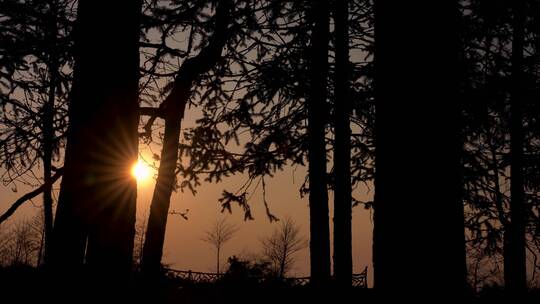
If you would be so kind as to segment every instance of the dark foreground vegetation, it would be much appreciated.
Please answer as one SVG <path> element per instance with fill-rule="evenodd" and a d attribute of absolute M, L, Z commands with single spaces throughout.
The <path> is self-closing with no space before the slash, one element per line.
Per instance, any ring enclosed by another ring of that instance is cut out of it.
<path fill-rule="evenodd" d="M 334 303 L 349 303 L 353 301 L 361 301 L 365 303 L 379 303 L 383 301 L 401 301 L 399 295 L 393 294 L 382 294 L 370 288 L 341 288 L 337 285 L 329 285 L 322 288 L 314 288 L 310 286 L 292 286 L 285 281 L 279 279 L 274 276 L 269 277 L 264 275 L 256 268 L 228 271 L 222 279 L 214 283 L 192 283 L 172 278 L 165 275 L 151 281 L 143 278 L 140 273 L 135 273 L 128 283 L 122 286 L 116 284 L 109 288 L 100 284 L 96 285 L 96 280 L 84 275 L 65 284 L 62 288 L 58 288 L 57 284 L 47 280 L 51 278 L 43 272 L 30 267 L 13 267 L 0 269 L 0 281 L 2 288 L 2 298 L 7 301 L 17 301 L 22 303 L 57 300 L 68 301 L 75 303 L 90 303 L 116 301 L 138 303 L 185 303 L 190 304 L 231 303 L 305 303 L 309 302 Z M 505 292 L 503 286 L 487 286 L 479 292 L 466 296 L 461 303 L 498 303 L 506 301 L 514 303 L 537 303 L 540 299 L 540 290 L 532 290 L 518 298 Z M 440 296 L 432 295 L 428 299 L 436 302 L 442 301 Z"/>

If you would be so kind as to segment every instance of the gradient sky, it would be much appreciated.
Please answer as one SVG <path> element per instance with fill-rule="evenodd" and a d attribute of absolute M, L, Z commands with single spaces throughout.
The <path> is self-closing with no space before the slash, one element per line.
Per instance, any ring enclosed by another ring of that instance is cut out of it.
<path fill-rule="evenodd" d="M 215 252 L 211 246 L 201 240 L 205 232 L 217 220 L 225 216 L 231 223 L 238 225 L 239 229 L 235 237 L 226 243 L 222 251 L 222 266 L 230 255 L 251 256 L 259 254 L 261 250 L 260 239 L 271 234 L 273 230 L 279 228 L 279 222 L 270 223 L 266 215 L 260 187 L 251 197 L 249 201 L 255 221 L 243 221 L 243 211 L 237 206 L 233 204 L 233 213 L 222 213 L 218 199 L 224 189 L 235 192 L 245 181 L 245 177 L 237 175 L 226 179 L 220 184 L 203 183 L 198 189 L 198 194 L 194 197 L 188 189 L 185 193 L 173 193 L 170 210 L 182 211 L 189 209 L 187 221 L 179 215 L 169 215 L 166 233 L 163 261 L 176 269 L 209 272 L 215 272 Z M 309 234 L 309 212 L 307 195 L 301 199 L 299 189 L 305 177 L 306 167 L 287 167 L 284 171 L 275 173 L 275 177 L 266 179 L 267 199 L 272 213 L 280 218 L 289 217 L 301 227 L 301 234 L 308 240 Z M 353 209 L 353 272 L 358 273 L 368 266 L 368 281 L 371 286 L 372 278 L 371 250 L 372 242 L 372 219 L 370 210 L 365 210 L 361 205 Z M 11 191 L 13 185 L 0 185 L 0 212 L 4 212 L 14 201 L 32 188 L 18 184 L 18 193 Z M 153 181 L 139 185 L 137 208 L 139 220 L 148 210 L 154 186 Z M 34 216 L 42 205 L 41 196 L 37 196 L 31 203 L 27 203 L 17 211 L 5 225 L 9 225 L 19 220 Z M 309 276 L 309 251 L 307 247 L 296 255 L 296 262 L 290 275 Z M 373 188 L 360 185 L 352 194 L 358 199 L 365 201 L 372 200 Z M 186 109 L 185 118 L 182 122 L 182 128 L 193 126 L 200 113 L 196 108 Z M 365 56 L 358 50 L 351 50 L 351 62 L 363 62 Z M 145 159 L 151 159 L 151 153 L 141 143 L 140 150 Z M 329 192 L 330 214 L 332 220 L 332 193 Z M 56 196 L 60 185 L 60 180 L 55 184 Z M 159 79 L 158 82 L 165 86 L 165 79 Z M 159 154 L 159 148 L 152 148 L 153 152 Z M 330 234 L 332 237 L 332 223 L 330 222 Z M 41 168 L 36 168 L 36 174 L 40 173 Z M 161 130 L 157 127 L 155 134 Z"/>
<path fill-rule="evenodd" d="M 245 182 L 246 176 L 232 176 L 217 184 L 204 183 L 197 189 L 198 193 L 194 197 L 190 191 L 174 193 L 171 199 L 171 210 L 183 211 L 189 209 L 187 221 L 179 215 L 169 215 L 167 227 L 163 261 L 170 264 L 175 268 L 198 271 L 215 271 L 215 253 L 212 246 L 200 240 L 207 229 L 217 220 L 224 217 L 239 227 L 238 233 L 225 245 L 222 256 L 222 263 L 226 263 L 226 258 L 231 255 L 254 256 L 261 252 L 260 238 L 269 235 L 279 226 L 279 222 L 269 223 L 262 200 L 262 190 L 260 186 L 255 193 L 251 193 L 250 204 L 255 221 L 244 221 L 243 212 L 237 205 L 233 205 L 232 215 L 227 212 L 222 213 L 218 200 L 223 190 L 235 191 Z M 306 167 L 288 167 L 283 171 L 279 172 L 272 178 L 266 180 L 266 193 L 271 212 L 280 218 L 291 217 L 301 228 L 302 234 L 307 240 L 309 236 L 308 196 L 301 198 L 299 190 L 306 173 Z M 361 272 L 367 265 L 371 270 L 371 247 L 372 227 L 370 211 L 360 206 L 353 209 L 353 256 L 354 272 Z M 139 184 L 138 207 L 138 214 L 143 215 L 150 205 L 154 183 Z M 309 275 L 309 251 L 307 248 L 296 255 L 296 263 L 290 275 L 305 276 Z M 186 111 L 185 119 L 182 123 L 183 128 L 192 126 L 199 113 L 192 108 Z M 359 187 L 354 194 L 358 199 L 366 200 L 373 195 L 373 189 Z M 146 150 L 141 146 L 141 153 L 146 154 Z M 330 202 L 332 202 L 332 196 L 330 191 Z"/>
<path fill-rule="evenodd" d="M 242 176 L 233 176 L 218 184 L 203 183 L 198 189 L 197 195 L 193 196 L 190 191 L 174 193 L 171 199 L 171 210 L 183 211 L 189 209 L 187 221 L 179 215 L 169 215 L 166 234 L 163 262 L 176 269 L 210 272 L 215 271 L 215 252 L 211 246 L 201 240 L 204 233 L 216 220 L 225 217 L 239 228 L 237 234 L 224 246 L 222 256 L 222 266 L 226 263 L 227 257 L 234 255 L 250 257 L 261 253 L 260 238 L 271 234 L 279 226 L 279 222 L 269 223 L 262 200 L 262 192 L 260 188 L 251 196 L 250 203 L 255 221 L 244 221 L 242 209 L 233 204 L 233 213 L 222 213 L 218 199 L 224 189 L 233 191 L 239 188 L 246 179 Z M 279 172 L 272 178 L 266 180 L 267 197 L 272 213 L 281 218 L 290 217 L 301 227 L 301 233 L 307 240 L 309 236 L 309 213 L 307 196 L 301 199 L 299 189 L 307 172 L 305 167 L 288 167 L 283 171 Z M 360 206 L 353 209 L 353 261 L 355 273 L 362 271 L 367 265 L 369 269 L 369 281 L 372 282 L 371 269 L 371 247 L 372 227 L 370 211 Z M 139 184 L 137 208 L 139 219 L 148 211 L 154 186 L 154 179 L 148 182 Z M 16 193 L 12 192 L 12 185 L 0 185 L 0 212 L 4 212 L 13 201 L 32 189 L 20 184 Z M 10 225 L 19 220 L 32 217 L 41 208 L 41 197 L 39 196 L 19 209 L 16 213 L 5 225 Z M 309 276 L 309 252 L 307 248 L 296 254 L 296 264 L 289 275 L 302 276 Z M 365 200 L 372 196 L 374 190 L 359 186 L 354 193 L 357 198 Z M 186 119 L 183 123 L 183 127 L 193 125 L 196 114 L 193 109 L 186 111 Z M 54 189 L 58 190 L 60 183 L 56 182 Z M 141 153 L 147 153 L 141 145 Z M 333 195 L 330 191 L 330 203 Z M 332 203 L 329 209 L 332 213 Z"/>

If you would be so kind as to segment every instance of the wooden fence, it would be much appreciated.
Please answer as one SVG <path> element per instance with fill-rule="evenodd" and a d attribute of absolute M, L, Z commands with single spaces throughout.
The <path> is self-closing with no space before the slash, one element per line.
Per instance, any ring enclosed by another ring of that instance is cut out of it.
<path fill-rule="evenodd" d="M 165 269 L 167 276 L 172 278 L 193 283 L 214 283 L 218 281 L 223 275 L 223 274 L 212 273 L 180 270 L 169 268 Z M 361 273 L 353 274 L 352 277 L 352 286 L 359 288 L 367 288 L 367 266 Z M 307 286 L 310 281 L 310 277 L 288 277 L 284 279 L 288 283 L 293 286 Z"/>

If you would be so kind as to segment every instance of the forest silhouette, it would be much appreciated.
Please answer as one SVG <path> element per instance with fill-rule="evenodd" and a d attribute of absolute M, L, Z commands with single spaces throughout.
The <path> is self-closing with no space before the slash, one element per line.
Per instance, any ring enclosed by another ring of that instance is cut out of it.
<path fill-rule="evenodd" d="M 196 303 L 344 301 L 432 300 L 447 299 L 453 302 L 528 301 L 540 301 L 540 125 L 540 0 L 389 1 L 365 0 L 0 0 L 0 172 L 4 185 L 33 187 L 14 201 L 6 201 L 0 191 L 0 289 L 6 297 L 35 300 L 177 302 Z M 222 256 L 222 248 L 237 232 L 239 227 L 221 218 L 200 237 L 216 254 L 215 273 L 175 269 L 164 263 L 165 235 L 170 214 L 190 217 L 170 207 L 174 191 L 203 192 L 207 183 L 220 183 L 233 176 L 248 177 L 239 191 L 223 190 L 217 205 L 225 212 L 243 212 L 244 221 L 254 220 L 250 202 L 253 187 L 261 187 L 267 220 L 279 223 L 272 234 L 260 239 L 260 257 Z M 266 195 L 266 183 L 282 170 L 305 166 L 307 173 L 299 189 L 309 202 L 309 228 L 306 237 L 291 217 L 274 215 Z M 360 273 L 353 273 L 353 211 L 354 207 L 370 210 L 373 229 L 373 266 Z M 137 183 L 150 175 L 150 166 L 156 168 L 155 183 L 148 212 L 141 223 L 137 219 Z M 31 222 L 10 220 L 21 206 L 39 198 L 40 212 Z M 306 247 L 309 252 L 309 276 L 299 277 L 290 274 L 299 252 Z M 359 200 L 354 192 L 359 186 L 374 187 L 373 200 Z M 142 146 L 153 148 L 152 160 L 140 160 Z M 200 113 L 193 126 L 185 127 L 191 108 Z"/>

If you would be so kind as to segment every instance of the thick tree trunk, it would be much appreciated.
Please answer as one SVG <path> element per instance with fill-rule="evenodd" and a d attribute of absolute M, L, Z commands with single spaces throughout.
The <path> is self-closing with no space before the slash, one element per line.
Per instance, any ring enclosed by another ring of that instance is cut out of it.
<path fill-rule="evenodd" d="M 207 46 L 202 49 L 199 54 L 185 61 L 182 65 L 175 80 L 174 86 L 170 94 L 164 102 L 165 130 L 160 166 L 151 204 L 143 251 L 142 270 L 146 275 L 151 276 L 158 274 L 160 270 L 170 199 L 175 183 L 175 171 L 178 158 L 178 152 L 181 124 L 184 114 L 185 107 L 190 98 L 193 82 L 204 73 L 208 72 L 220 60 L 222 51 L 229 37 L 229 13 L 230 5 L 229 1 L 221 1 L 216 10 L 216 20 L 214 32 Z"/>
<path fill-rule="evenodd" d="M 312 1 L 312 17 L 314 21 L 311 40 L 309 70 L 310 68 L 310 92 L 308 92 L 307 108 L 308 114 L 308 158 L 310 225 L 310 257 L 311 283 L 316 286 L 322 286 L 330 280 L 330 249 L 327 181 L 326 160 L 325 127 L 327 120 L 327 109 L 326 105 L 327 91 L 328 56 L 329 28 L 329 9 L 327 1 L 323 0 Z"/>
<path fill-rule="evenodd" d="M 131 166 L 136 162 L 138 154 L 138 103 L 139 55 L 138 48 L 140 17 L 142 1 L 97 1 L 81 0 L 78 5 L 78 18 L 75 31 L 75 74 L 69 112 L 70 121 L 63 178 L 54 229 L 53 260 L 56 269 L 74 271 L 85 261 L 92 272 L 108 282 L 125 276 L 131 271 L 135 219 L 136 183 L 130 172 Z"/>
<path fill-rule="evenodd" d="M 348 1 L 334 1 L 335 41 L 335 68 L 334 119 L 335 140 L 334 149 L 334 225 L 334 252 L 333 259 L 334 275 L 338 284 L 343 287 L 350 287 L 352 278 L 352 237 L 351 233 L 352 201 L 351 170 L 350 166 L 351 150 L 350 107 L 349 93 L 349 68 Z"/>
<path fill-rule="evenodd" d="M 93 27 L 92 33 L 98 33 L 108 43 L 105 52 L 98 52 L 97 56 L 102 65 L 96 72 L 107 73 L 107 76 L 101 78 L 103 82 L 101 98 L 101 112 L 97 117 L 100 122 L 96 129 L 95 138 L 98 153 L 93 155 L 93 160 L 95 180 L 94 207 L 90 225 L 86 260 L 91 269 L 103 273 L 111 273 L 122 276 L 130 273 L 132 266 L 135 224 L 137 186 L 136 181 L 131 175 L 131 167 L 136 163 L 138 156 L 138 124 L 139 120 L 138 107 L 139 55 L 138 49 L 142 0 L 135 1 L 104 1 L 95 6 L 93 17 L 100 16 L 100 25 Z M 122 22 L 118 22 L 118 17 L 122 15 Z"/>
<path fill-rule="evenodd" d="M 526 271 L 525 215 L 524 194 L 523 163 L 524 135 L 523 128 L 523 115 L 522 111 L 523 97 L 523 68 L 525 5 L 524 0 L 516 0 L 513 7 L 513 32 L 511 66 L 512 79 L 511 92 L 510 119 L 510 171 L 511 177 L 510 190 L 511 194 L 510 203 L 510 222 L 505 233 L 506 243 L 504 255 L 504 270 L 505 286 L 508 291 L 512 293 L 523 293 L 527 290 Z"/>
<path fill-rule="evenodd" d="M 457 99 L 458 83 L 457 75 L 458 39 L 456 32 L 458 14 L 456 1 L 426 1 L 412 2 L 396 1 L 375 1 L 375 79 L 376 101 L 376 178 L 374 243 L 373 247 L 375 288 L 383 295 L 390 291 L 399 292 L 404 296 L 424 297 L 435 294 L 456 297 L 462 297 L 466 284 L 463 205 L 461 199 L 461 173 L 460 154 L 462 147 L 460 132 L 460 107 Z"/>

